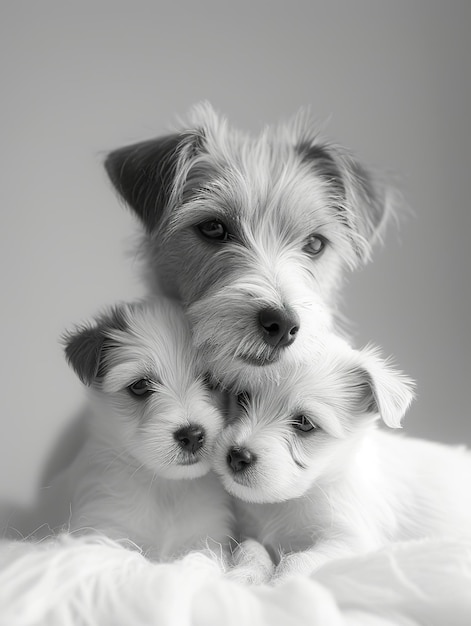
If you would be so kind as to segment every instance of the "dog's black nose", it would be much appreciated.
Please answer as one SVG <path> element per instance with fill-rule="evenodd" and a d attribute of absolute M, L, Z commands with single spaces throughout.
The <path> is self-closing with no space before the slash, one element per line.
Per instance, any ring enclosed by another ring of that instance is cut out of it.
<path fill-rule="evenodd" d="M 287 347 L 293 343 L 299 330 L 300 322 L 298 316 L 292 311 L 288 309 L 278 309 L 270 307 L 259 312 L 259 322 L 262 329 L 262 333 L 264 341 L 271 346 L 276 347 Z"/>
<path fill-rule="evenodd" d="M 231 468 L 235 472 L 240 472 L 248 468 L 252 464 L 253 464 L 256 458 L 254 454 L 250 452 L 247 448 L 234 447 L 229 450 L 227 457 L 227 463 Z"/>
<path fill-rule="evenodd" d="M 175 432 L 174 435 L 175 440 L 179 443 L 180 447 L 187 452 L 194 453 L 203 446 L 205 436 L 205 432 L 203 428 L 195 425 L 189 425 L 191 426 L 184 427 Z"/>

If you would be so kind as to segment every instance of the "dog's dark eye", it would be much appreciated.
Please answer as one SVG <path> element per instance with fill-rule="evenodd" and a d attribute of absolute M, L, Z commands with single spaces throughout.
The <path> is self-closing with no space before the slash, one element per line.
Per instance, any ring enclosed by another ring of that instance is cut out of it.
<path fill-rule="evenodd" d="M 315 425 L 305 416 L 306 415 L 301 414 L 294 417 L 292 421 L 293 428 L 302 432 L 309 432 L 320 429 Z"/>
<path fill-rule="evenodd" d="M 214 219 L 203 222 L 197 225 L 197 228 L 202 235 L 207 239 L 215 241 L 226 241 L 229 239 L 229 235 L 228 231 L 226 227 L 223 223 L 218 220 Z"/>
<path fill-rule="evenodd" d="M 128 391 L 133 395 L 138 397 L 142 397 L 146 396 L 154 391 L 152 387 L 152 382 L 147 379 L 141 379 L 128 386 Z"/>
<path fill-rule="evenodd" d="M 324 250 L 327 242 L 325 238 L 321 236 L 316 234 L 311 234 L 308 238 L 303 248 L 303 250 L 311 256 L 319 256 Z"/>

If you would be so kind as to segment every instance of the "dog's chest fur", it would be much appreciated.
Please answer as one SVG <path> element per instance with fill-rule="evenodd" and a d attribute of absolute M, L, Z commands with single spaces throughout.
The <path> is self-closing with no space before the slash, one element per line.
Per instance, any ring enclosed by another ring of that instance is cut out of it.
<path fill-rule="evenodd" d="M 297 552 L 309 549 L 316 543 L 319 535 L 313 523 L 312 507 L 303 497 L 298 499 L 280 503 L 268 503 L 264 504 L 248 503 L 236 500 L 234 506 L 239 526 L 244 536 L 256 539 L 262 543 L 276 558 L 280 551 L 287 552 Z"/>
<path fill-rule="evenodd" d="M 471 537 L 471 491 L 468 484 L 471 479 L 471 456 L 469 451 L 426 441 L 404 438 L 377 431 L 367 439 L 361 455 L 345 468 L 345 472 L 332 481 L 319 481 L 302 497 L 282 502 L 257 504 L 235 500 L 236 514 L 242 534 L 259 540 L 275 555 L 306 550 L 325 540 L 341 540 L 352 553 L 375 549 L 389 542 L 437 536 Z"/>
<path fill-rule="evenodd" d="M 71 530 L 97 530 L 114 539 L 131 541 L 152 559 L 168 560 L 191 550 L 205 548 L 207 540 L 221 543 L 231 534 L 232 520 L 228 496 L 223 490 L 217 478 L 211 473 L 193 480 L 171 480 L 154 476 L 146 469 L 129 463 L 129 458 L 88 446 L 69 470 L 74 474 L 71 483 L 77 485 L 71 498 Z"/>

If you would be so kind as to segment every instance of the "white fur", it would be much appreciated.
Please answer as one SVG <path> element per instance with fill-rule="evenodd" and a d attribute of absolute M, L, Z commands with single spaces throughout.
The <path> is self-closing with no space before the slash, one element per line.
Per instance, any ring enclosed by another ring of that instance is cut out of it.
<path fill-rule="evenodd" d="M 301 167 L 293 148 L 296 138 L 283 144 L 277 135 L 265 132 L 256 141 L 230 130 L 224 122 L 219 123 L 203 108 L 197 117 L 205 129 L 207 146 L 198 163 L 205 162 L 204 170 L 215 170 L 211 182 L 204 190 L 182 204 L 175 199 L 174 207 L 162 224 L 162 243 L 154 237 L 150 243 L 152 268 L 164 267 L 175 248 L 181 256 L 197 259 L 195 263 L 187 262 L 176 281 L 172 279 L 172 287 L 185 304 L 193 331 L 193 339 L 215 379 L 227 386 L 236 387 L 254 379 L 278 378 L 287 364 L 301 362 L 333 322 L 331 302 L 346 264 L 353 263 L 354 256 L 347 229 L 338 221 L 336 213 L 329 205 L 329 192 L 322 180 L 311 173 L 308 167 Z M 299 316 L 300 330 L 294 343 L 286 349 L 274 350 L 263 341 L 257 313 L 269 306 L 276 308 L 288 307 Z M 234 223 L 237 239 L 219 247 L 208 245 L 194 232 L 197 223 L 216 218 L 227 224 Z M 312 258 L 302 250 L 310 233 L 319 233 L 330 240 L 320 258 Z M 160 281 L 168 289 L 166 277 Z"/>
<path fill-rule="evenodd" d="M 215 398 L 204 384 L 193 353 L 188 326 L 179 306 L 161 298 L 118 308 L 118 323 L 114 323 L 113 315 L 101 317 L 97 323 L 97 331 L 106 338 L 99 358 L 104 372 L 90 383 L 90 404 L 93 412 L 88 440 L 68 469 L 53 484 L 42 508 L 61 498 L 62 510 L 53 525 L 63 525 L 72 532 L 100 531 L 112 538 L 133 543 L 153 559 L 169 559 L 195 548 L 220 546 L 231 534 L 232 520 L 228 497 L 210 467 L 209 460 L 213 444 L 222 427 L 222 418 Z M 182 450 L 174 436 L 175 432 L 190 424 L 196 424 L 204 429 L 204 444 L 194 454 Z M 68 337 L 70 362 L 78 369 L 82 338 L 86 328 Z M 143 398 L 132 396 L 128 386 L 144 377 L 152 382 L 154 392 Z"/>
<path fill-rule="evenodd" d="M 193 326 L 193 339 L 195 347 L 200 351 L 200 356 L 215 381 L 234 390 L 243 389 L 254 380 L 279 380 L 283 375 L 284 368 L 300 363 L 313 356 L 322 344 L 322 336 L 332 327 L 332 313 L 308 288 L 308 281 L 298 281 L 295 270 L 301 267 L 301 259 L 288 261 L 287 255 L 276 279 L 280 289 L 281 277 L 285 277 L 284 291 L 285 297 L 300 318 L 300 330 L 293 344 L 270 361 L 270 348 L 260 340 L 260 329 L 257 322 L 257 314 L 262 309 L 269 306 L 282 308 L 283 300 L 272 285 L 274 281 L 263 277 L 276 274 L 276 267 L 272 266 L 271 271 L 262 267 L 259 262 L 248 260 L 244 277 L 238 280 L 235 276 L 231 286 L 217 290 L 188 307 L 188 316 Z M 259 359 L 261 364 L 253 364 L 248 359 Z M 243 274 L 244 270 L 240 265 L 233 268 Z M 249 275 L 249 265 L 253 268 Z M 266 266 L 270 264 L 267 258 Z"/>
<path fill-rule="evenodd" d="M 299 367 L 277 384 L 254 389 L 218 442 L 214 465 L 228 491 L 236 497 L 236 509 L 243 536 L 258 539 L 273 555 L 278 564 L 274 580 L 279 581 L 294 573 L 309 573 L 333 558 L 375 549 L 393 541 L 426 537 L 471 537 L 471 454 L 463 449 L 397 436 L 377 429 L 376 420 L 380 417 L 391 426 L 398 427 L 412 397 L 412 382 L 394 370 L 371 350 L 359 352 L 353 350 L 341 340 L 333 337 L 323 358 L 308 366 Z M 226 458 L 233 446 L 246 448 L 258 458 L 242 473 L 232 472 Z M 320 428 L 310 433 L 299 433 L 290 423 L 294 415 L 307 415 Z"/>
<path fill-rule="evenodd" d="M 113 151 L 108 158 L 105 166 L 116 189 L 135 211 L 146 229 L 140 248 L 145 260 L 145 273 L 152 293 L 164 293 L 181 301 L 187 312 L 192 327 L 194 341 L 215 380 L 228 387 L 244 387 L 250 380 L 280 379 L 286 366 L 302 362 L 317 345 L 321 335 L 331 328 L 335 314 L 335 297 L 340 289 L 345 272 L 367 259 L 389 212 L 389 205 L 381 186 L 346 151 L 322 139 L 308 116 L 302 113 L 287 123 L 266 128 L 256 137 L 233 128 L 207 104 L 203 103 L 192 110 L 187 123 L 182 124 L 176 133 Z M 284 347 L 268 345 L 259 322 L 259 312 L 268 307 L 291 310 L 299 322 L 299 333 L 291 345 Z M 230 235 L 227 241 L 216 243 L 205 240 L 197 226 L 213 219 L 222 222 Z M 311 235 L 321 236 L 327 244 L 320 255 L 311 255 L 305 247 Z"/>
<path fill-rule="evenodd" d="M 72 537 L 67 535 L 43 542 L 0 542 L 0 625 L 8 626 L 121 626 L 157 624 L 161 626 L 241 626 L 424 626 L 467 626 L 471 612 L 471 542 L 430 540 L 389 546 L 377 553 L 338 561 L 328 565 L 311 577 L 298 577 L 276 588 L 264 586 L 242 586 L 224 578 L 216 560 L 201 554 L 191 554 L 174 563 L 153 563 L 139 554 L 101 536 Z"/>

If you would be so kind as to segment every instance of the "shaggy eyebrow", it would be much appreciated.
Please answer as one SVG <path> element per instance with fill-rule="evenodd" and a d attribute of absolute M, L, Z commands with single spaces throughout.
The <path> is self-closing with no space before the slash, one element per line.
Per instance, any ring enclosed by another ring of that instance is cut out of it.
<path fill-rule="evenodd" d="M 291 418 L 301 414 L 306 416 L 308 419 L 325 433 L 330 436 L 339 439 L 343 439 L 345 436 L 345 430 L 338 416 L 338 413 L 332 405 L 325 403 L 319 403 L 317 412 L 300 408 L 291 413 Z M 318 415 L 322 415 L 323 419 L 319 419 Z"/>
<path fill-rule="evenodd" d="M 232 234 L 238 234 L 240 231 L 240 216 L 237 211 L 228 206 L 223 206 L 216 204 L 205 204 L 198 202 L 182 207 L 178 212 L 178 214 L 173 216 L 169 224 L 170 233 L 173 234 L 191 226 L 195 226 L 201 222 L 213 220 L 218 220 L 224 223 Z"/>
<path fill-rule="evenodd" d="M 154 370 L 149 364 L 144 361 L 127 361 L 129 362 L 119 364 L 113 367 L 111 367 L 104 377 L 103 382 L 103 391 L 110 393 L 119 391 L 126 387 L 133 382 L 138 380 L 141 378 L 146 378 L 156 381 L 157 377 Z"/>
<path fill-rule="evenodd" d="M 312 411 L 301 406 L 294 409 L 290 414 L 289 419 L 290 421 L 294 419 L 297 415 L 302 415 L 309 419 L 312 423 L 320 428 L 319 421 L 316 414 Z"/>

